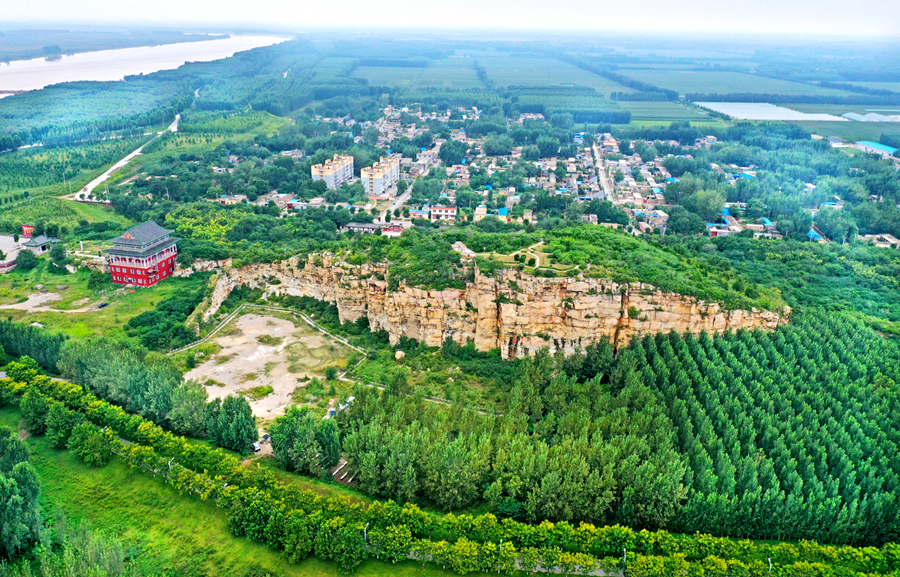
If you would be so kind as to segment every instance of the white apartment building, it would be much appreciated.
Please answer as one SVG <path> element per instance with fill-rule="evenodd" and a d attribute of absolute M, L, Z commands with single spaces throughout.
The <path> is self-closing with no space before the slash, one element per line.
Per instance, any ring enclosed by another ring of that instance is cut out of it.
<path fill-rule="evenodd" d="M 390 198 L 394 195 L 395 191 L 394 187 L 400 179 L 400 158 L 396 157 L 383 157 L 371 167 L 361 169 L 361 179 L 367 196 L 371 198 Z"/>
<path fill-rule="evenodd" d="M 328 189 L 333 189 L 338 187 L 352 179 L 354 167 L 354 160 L 352 156 L 348 155 L 339 155 L 335 154 L 332 160 L 328 160 L 323 164 L 319 164 L 311 166 L 311 174 L 313 182 L 321 180 L 325 182 Z"/>

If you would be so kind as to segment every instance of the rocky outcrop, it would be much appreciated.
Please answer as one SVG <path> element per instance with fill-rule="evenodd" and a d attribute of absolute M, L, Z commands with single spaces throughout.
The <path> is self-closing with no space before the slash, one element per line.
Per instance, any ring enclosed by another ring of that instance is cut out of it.
<path fill-rule="evenodd" d="M 224 268 L 231 267 L 232 263 L 232 259 L 229 259 L 223 260 L 195 260 L 189 268 L 182 268 L 176 261 L 176 267 L 173 276 L 178 277 L 189 277 L 195 272 L 208 272 Z"/>
<path fill-rule="evenodd" d="M 326 253 L 302 263 L 295 258 L 278 264 L 261 264 L 224 271 L 216 285 L 203 320 L 208 321 L 236 286 L 243 285 L 263 289 L 267 295 L 278 294 L 311 297 L 336 304 L 343 323 L 367 316 L 372 330 L 386 330 L 395 344 L 403 335 L 438 347 L 448 338 L 462 344 L 472 341 L 479 350 L 500 349 L 507 358 L 522 357 L 544 347 L 569 354 L 601 339 L 610 339 L 617 347 L 637 335 L 660 332 L 719 332 L 727 329 L 752 328 L 773 329 L 786 321 L 791 310 L 787 307 L 780 313 L 756 310 L 726 310 L 717 303 L 707 303 L 692 297 L 664 292 L 646 284 L 618 284 L 603 280 L 580 278 L 541 278 L 510 270 L 500 271 L 495 278 L 476 273 L 465 289 L 427 290 L 401 285 L 395 290 L 388 290 L 386 265 L 378 263 L 352 265 L 338 261 Z"/>

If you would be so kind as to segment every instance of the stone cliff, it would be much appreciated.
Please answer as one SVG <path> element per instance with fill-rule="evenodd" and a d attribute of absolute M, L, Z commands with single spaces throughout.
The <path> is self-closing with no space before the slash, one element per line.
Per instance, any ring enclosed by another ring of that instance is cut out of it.
<path fill-rule="evenodd" d="M 366 315 L 373 330 L 387 330 L 393 344 L 403 335 L 439 347 L 447 337 L 461 344 L 472 341 L 479 350 L 500 349 L 506 358 L 523 357 L 543 347 L 570 354 L 600 339 L 608 339 L 616 346 L 627 343 L 634 335 L 673 331 L 699 333 L 741 328 L 773 329 L 787 321 L 790 310 L 787 306 L 782 313 L 756 310 L 725 310 L 717 303 L 707 303 L 692 297 L 664 292 L 646 284 L 618 284 L 602 280 L 578 278 L 541 278 L 511 270 L 500 271 L 495 278 L 476 273 L 465 289 L 425 290 L 402 285 L 396 290 L 387 290 L 386 265 L 377 263 L 353 265 L 334 260 L 330 255 L 319 255 L 302 264 L 296 258 L 277 264 L 262 264 L 223 271 L 216 284 L 209 307 L 202 318 L 207 322 L 237 285 L 263 289 L 267 295 L 283 294 L 310 297 L 335 303 L 343 323 Z"/>

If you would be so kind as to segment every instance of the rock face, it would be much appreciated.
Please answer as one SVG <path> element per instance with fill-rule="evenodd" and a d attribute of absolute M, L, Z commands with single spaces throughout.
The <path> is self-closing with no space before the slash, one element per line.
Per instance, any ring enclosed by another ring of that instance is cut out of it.
<path fill-rule="evenodd" d="M 280 264 L 262 264 L 224 271 L 216 285 L 203 320 L 208 321 L 236 286 L 243 285 L 263 289 L 265 293 L 312 297 L 336 304 L 342 323 L 366 316 L 373 331 L 386 330 L 393 344 L 405 336 L 439 347 L 448 337 L 461 345 L 471 341 L 482 351 L 498 348 L 506 358 L 523 357 L 545 347 L 552 352 L 560 350 L 568 355 L 597 341 L 608 338 L 616 347 L 626 343 L 636 335 L 661 332 L 719 332 L 727 329 L 754 328 L 772 329 L 786 322 L 791 310 L 786 306 L 782 314 L 756 310 L 725 310 L 717 303 L 707 303 L 692 297 L 664 292 L 645 284 L 618 284 L 602 280 L 578 278 L 541 278 L 510 270 L 500 271 L 496 277 L 485 276 L 476 271 L 474 282 L 469 282 L 465 289 L 425 290 L 402 285 L 396 290 L 388 291 L 385 264 L 350 265 L 326 255 L 313 256 L 309 262 L 301 263 L 295 258 Z"/>

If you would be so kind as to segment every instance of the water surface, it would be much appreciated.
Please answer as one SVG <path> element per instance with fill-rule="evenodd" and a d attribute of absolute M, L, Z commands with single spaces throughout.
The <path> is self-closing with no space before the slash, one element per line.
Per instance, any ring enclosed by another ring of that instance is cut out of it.
<path fill-rule="evenodd" d="M 204 41 L 98 51 L 67 55 L 55 60 L 40 58 L 0 63 L 0 91 L 24 91 L 40 89 L 53 84 L 75 81 L 118 81 L 128 75 L 147 74 L 161 70 L 176 69 L 187 62 L 210 61 L 231 56 L 237 52 L 274 44 L 288 40 L 284 37 L 249 35 L 240 35 L 228 38 Z"/>

